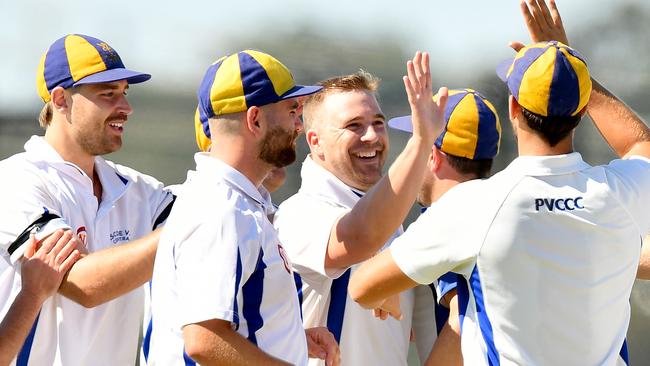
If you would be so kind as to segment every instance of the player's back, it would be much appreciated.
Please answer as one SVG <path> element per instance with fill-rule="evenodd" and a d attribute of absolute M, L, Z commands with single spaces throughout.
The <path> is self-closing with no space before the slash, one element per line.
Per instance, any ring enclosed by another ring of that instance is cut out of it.
<path fill-rule="evenodd" d="M 489 190 L 501 190 L 499 200 L 481 246 L 476 264 L 467 285 L 459 290 L 461 313 L 469 307 L 478 323 L 463 324 L 464 348 L 470 339 L 482 338 L 487 354 L 499 359 L 499 363 L 571 365 L 615 364 L 623 361 L 624 342 L 630 314 L 629 299 L 640 254 L 642 229 L 638 223 L 650 221 L 642 209 L 642 202 L 648 201 L 639 190 L 641 184 L 650 184 L 647 173 L 639 170 L 648 167 L 648 162 L 639 160 L 635 162 L 616 161 L 608 166 L 588 167 L 577 153 L 558 157 L 518 159 L 502 173 L 485 182 Z"/>

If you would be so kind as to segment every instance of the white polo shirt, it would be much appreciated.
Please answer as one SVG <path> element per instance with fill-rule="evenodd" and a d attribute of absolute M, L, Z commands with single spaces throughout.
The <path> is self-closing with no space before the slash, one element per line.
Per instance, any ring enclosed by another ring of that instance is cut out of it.
<path fill-rule="evenodd" d="M 266 353 L 296 365 L 307 365 L 307 349 L 305 333 L 300 320 L 300 311 L 290 263 L 267 216 L 270 203 L 245 176 L 225 163 L 204 153 L 198 153 L 195 157 L 197 164 L 196 174 L 183 185 L 182 192 L 173 209 L 162 235 L 156 256 L 152 284 L 152 334 L 148 358 L 148 365 L 194 364 L 185 353 L 182 328 L 186 325 L 213 319 L 221 319 L 231 322 L 234 329 Z"/>
<path fill-rule="evenodd" d="M 627 350 L 624 343 L 630 315 L 629 299 L 639 260 L 642 236 L 650 229 L 650 160 L 639 157 L 613 161 L 608 165 L 591 167 L 576 153 L 556 156 L 526 156 L 517 158 L 506 169 L 489 179 L 466 182 L 451 189 L 398 239 L 390 249 L 394 260 L 404 273 L 419 283 L 427 283 L 448 271 L 458 272 L 466 279 L 458 284 L 463 356 L 466 364 L 579 365 L 614 365 L 627 363 Z"/>
<path fill-rule="evenodd" d="M 72 229 L 86 245 L 90 252 L 122 244 L 145 235 L 166 218 L 173 196 L 164 189 L 161 183 L 152 178 L 125 167 L 111 163 L 98 156 L 95 160 L 95 167 L 103 188 L 102 200 L 99 205 L 94 195 L 92 179 L 74 164 L 65 161 L 43 138 L 34 136 L 25 145 L 25 151 L 0 162 L 0 170 L 4 177 L 0 182 L 0 200 L 3 204 L 0 213 L 0 314 L 3 318 L 21 288 L 20 264 L 18 260 L 24 251 L 23 241 L 16 239 L 41 218 L 37 235 L 44 236 L 61 227 Z M 143 289 L 139 288 L 104 304 L 88 309 L 58 294 L 46 300 L 34 325 L 15 363 L 21 365 L 123 365 L 135 363 L 138 351 L 138 338 L 143 310 Z"/>
<path fill-rule="evenodd" d="M 413 292 L 408 290 L 401 297 L 402 322 L 394 319 L 381 320 L 374 317 L 372 310 L 364 309 L 349 297 L 347 287 L 350 275 L 359 265 L 327 272 L 325 268 L 325 256 L 331 230 L 337 219 L 351 209 L 361 197 L 362 193 L 354 191 L 329 172 L 317 164 L 308 156 L 303 163 L 301 172 L 302 182 L 299 192 L 282 203 L 276 213 L 274 222 L 282 242 L 292 261 L 302 309 L 304 327 L 327 326 L 339 342 L 342 365 L 406 365 L 407 361 L 413 304 Z M 310 360 L 310 365 L 323 364 L 322 360 Z M 402 232 L 400 227 L 386 245 Z"/>

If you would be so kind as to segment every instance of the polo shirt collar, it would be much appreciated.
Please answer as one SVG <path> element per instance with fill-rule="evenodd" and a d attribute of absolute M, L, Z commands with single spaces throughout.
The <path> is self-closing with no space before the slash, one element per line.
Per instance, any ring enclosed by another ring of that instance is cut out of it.
<path fill-rule="evenodd" d="M 25 150 L 32 160 L 45 162 L 53 168 L 60 172 L 70 176 L 92 193 L 93 191 L 92 178 L 87 176 L 78 166 L 70 162 L 64 160 L 56 150 L 41 136 L 32 136 L 25 144 Z M 110 203 L 114 202 L 122 196 L 132 181 L 120 174 L 100 156 L 96 156 L 95 161 L 94 168 L 98 175 L 101 183 L 103 192 L 102 197 L 102 202 Z"/>
<path fill-rule="evenodd" d="M 510 163 L 506 170 L 515 171 L 525 175 L 535 176 L 558 175 L 574 173 L 590 167 L 582 158 L 578 151 L 567 154 L 544 156 L 520 156 Z"/>
<path fill-rule="evenodd" d="M 262 192 L 245 176 L 240 172 L 226 163 L 217 158 L 210 156 L 208 153 L 200 152 L 195 154 L 195 161 L 197 165 L 197 174 L 201 175 L 205 174 L 208 179 L 220 179 L 225 181 L 231 186 L 242 193 L 248 196 L 261 205 L 266 210 L 270 203 L 270 196 L 266 190 L 261 187 Z"/>
<path fill-rule="evenodd" d="M 302 184 L 300 190 L 303 193 L 315 196 L 319 196 L 331 202 L 335 202 L 351 209 L 360 199 L 364 193 L 345 184 L 333 174 L 313 161 L 309 154 L 302 164 L 301 173 Z"/>

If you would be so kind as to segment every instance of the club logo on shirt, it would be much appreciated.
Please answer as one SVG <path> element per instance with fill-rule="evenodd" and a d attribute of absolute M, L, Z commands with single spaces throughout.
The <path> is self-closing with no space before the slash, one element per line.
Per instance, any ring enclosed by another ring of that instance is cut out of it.
<path fill-rule="evenodd" d="M 83 243 L 84 247 L 87 247 L 87 234 L 85 226 L 81 226 L 76 230 L 76 234 L 80 241 Z"/>
<path fill-rule="evenodd" d="M 581 210 L 585 208 L 583 204 L 583 196 L 579 196 L 574 198 L 535 198 L 535 207 L 536 211 L 545 210 L 550 212 L 557 211 L 566 211 Z"/>
<path fill-rule="evenodd" d="M 281 245 L 282 244 L 278 243 L 278 250 L 279 254 L 283 261 L 284 266 L 288 273 L 290 274 L 292 273 L 291 268 L 290 262 L 288 259 L 288 257 L 284 249 Z"/>
<path fill-rule="evenodd" d="M 113 231 L 110 235 L 110 241 L 114 244 L 116 244 L 120 242 L 126 242 L 130 240 L 130 231 L 125 229 L 121 230 L 119 230 Z"/>

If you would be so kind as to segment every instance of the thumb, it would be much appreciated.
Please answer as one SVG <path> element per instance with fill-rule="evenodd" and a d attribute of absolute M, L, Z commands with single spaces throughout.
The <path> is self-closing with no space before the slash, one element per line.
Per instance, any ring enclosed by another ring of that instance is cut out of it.
<path fill-rule="evenodd" d="M 36 251 L 36 247 L 37 241 L 34 234 L 30 234 L 29 238 L 26 244 L 26 248 L 23 255 L 26 259 L 28 259 L 32 257 Z"/>
<path fill-rule="evenodd" d="M 525 47 L 523 43 L 517 41 L 513 41 L 509 43 L 509 47 L 511 47 L 514 51 L 518 52 L 520 50 Z"/>

